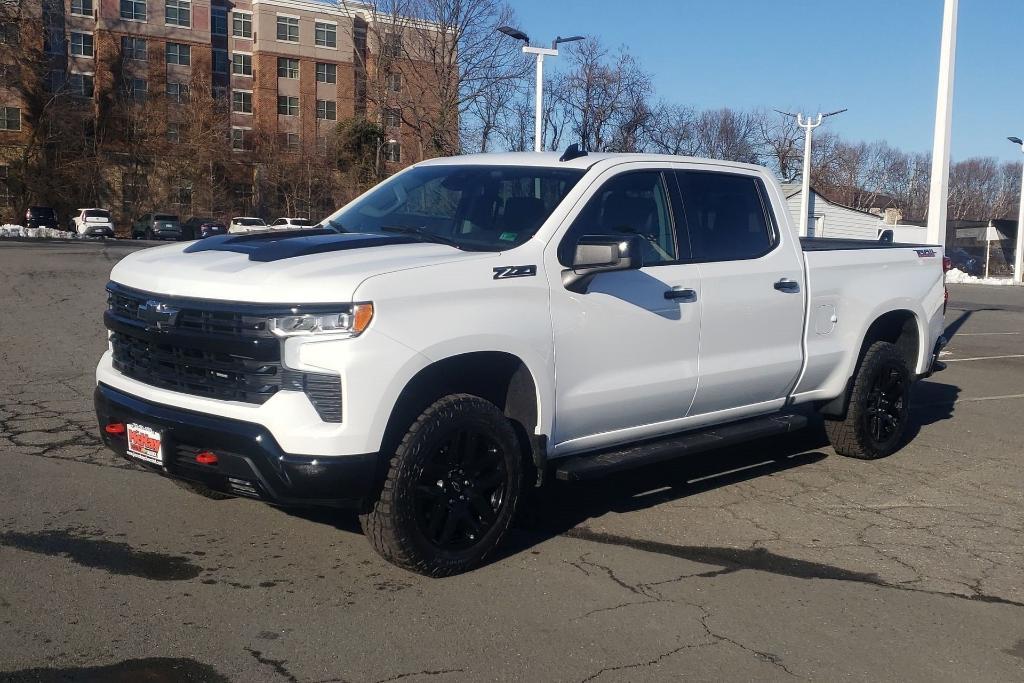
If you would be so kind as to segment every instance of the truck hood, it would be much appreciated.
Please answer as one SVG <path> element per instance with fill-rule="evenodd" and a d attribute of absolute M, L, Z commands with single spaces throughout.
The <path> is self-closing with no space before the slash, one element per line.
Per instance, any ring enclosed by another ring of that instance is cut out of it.
<path fill-rule="evenodd" d="M 489 253 L 460 251 L 450 246 L 420 242 L 408 237 L 359 234 L 340 234 L 322 230 L 286 231 L 210 237 L 198 242 L 145 249 L 127 256 L 112 269 L 111 280 L 128 287 L 166 295 L 242 302 L 295 304 L 349 302 L 360 283 L 373 276 L 395 271 L 487 257 Z"/>

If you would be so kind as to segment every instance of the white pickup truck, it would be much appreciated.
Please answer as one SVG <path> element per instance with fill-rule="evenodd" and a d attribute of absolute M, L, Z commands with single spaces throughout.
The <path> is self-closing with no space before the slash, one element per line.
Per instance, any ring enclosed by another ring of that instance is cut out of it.
<path fill-rule="evenodd" d="M 528 491 L 549 477 L 577 480 L 791 430 L 820 414 L 837 453 L 870 460 L 897 451 L 907 428 L 910 384 L 936 370 L 945 310 L 941 247 L 797 239 L 778 183 L 764 167 L 671 156 L 588 154 L 571 149 L 564 154 L 509 153 L 430 160 L 402 171 L 308 230 L 229 235 L 138 251 L 114 266 L 108 288 L 109 348 L 98 364 L 95 402 L 101 435 L 114 451 L 208 495 L 247 496 L 280 505 L 325 505 L 357 509 L 369 541 L 386 559 L 414 571 L 442 576 L 471 568 L 498 544 Z"/>

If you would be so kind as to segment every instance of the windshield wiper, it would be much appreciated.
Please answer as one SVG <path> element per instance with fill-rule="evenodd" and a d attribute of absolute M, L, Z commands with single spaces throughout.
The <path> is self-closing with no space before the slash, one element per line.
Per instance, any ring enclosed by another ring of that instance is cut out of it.
<path fill-rule="evenodd" d="M 383 232 L 402 234 L 417 237 L 425 242 L 429 242 L 451 246 L 457 249 L 464 250 L 464 246 L 454 240 L 428 231 L 421 227 L 391 226 L 384 226 L 379 229 Z"/>

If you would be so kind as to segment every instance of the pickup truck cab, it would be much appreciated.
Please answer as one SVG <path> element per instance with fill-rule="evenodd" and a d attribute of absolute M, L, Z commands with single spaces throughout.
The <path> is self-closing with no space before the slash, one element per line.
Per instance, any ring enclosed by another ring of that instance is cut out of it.
<path fill-rule="evenodd" d="M 568 153 L 477 154 L 422 162 L 386 180 L 311 229 L 226 236 L 136 252 L 115 265 L 108 285 L 110 345 L 97 366 L 96 408 L 102 437 L 114 451 L 207 494 L 246 496 L 281 505 L 332 505 L 357 509 L 369 542 L 388 560 L 414 571 L 440 576 L 470 569 L 498 544 L 530 489 L 551 477 L 578 480 L 802 427 L 812 415 L 822 415 L 836 452 L 870 460 L 897 451 L 906 433 L 911 383 L 935 370 L 943 325 L 944 290 L 941 247 L 798 239 L 777 180 L 764 167 L 672 156 Z"/>

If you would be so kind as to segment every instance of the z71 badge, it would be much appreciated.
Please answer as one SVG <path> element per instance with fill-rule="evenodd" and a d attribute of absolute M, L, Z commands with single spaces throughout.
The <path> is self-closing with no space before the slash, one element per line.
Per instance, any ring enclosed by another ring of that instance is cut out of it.
<path fill-rule="evenodd" d="M 493 279 L 505 279 L 523 277 L 531 277 L 536 275 L 537 270 L 535 265 L 523 265 L 521 266 L 511 266 L 497 267 L 493 268 Z"/>

